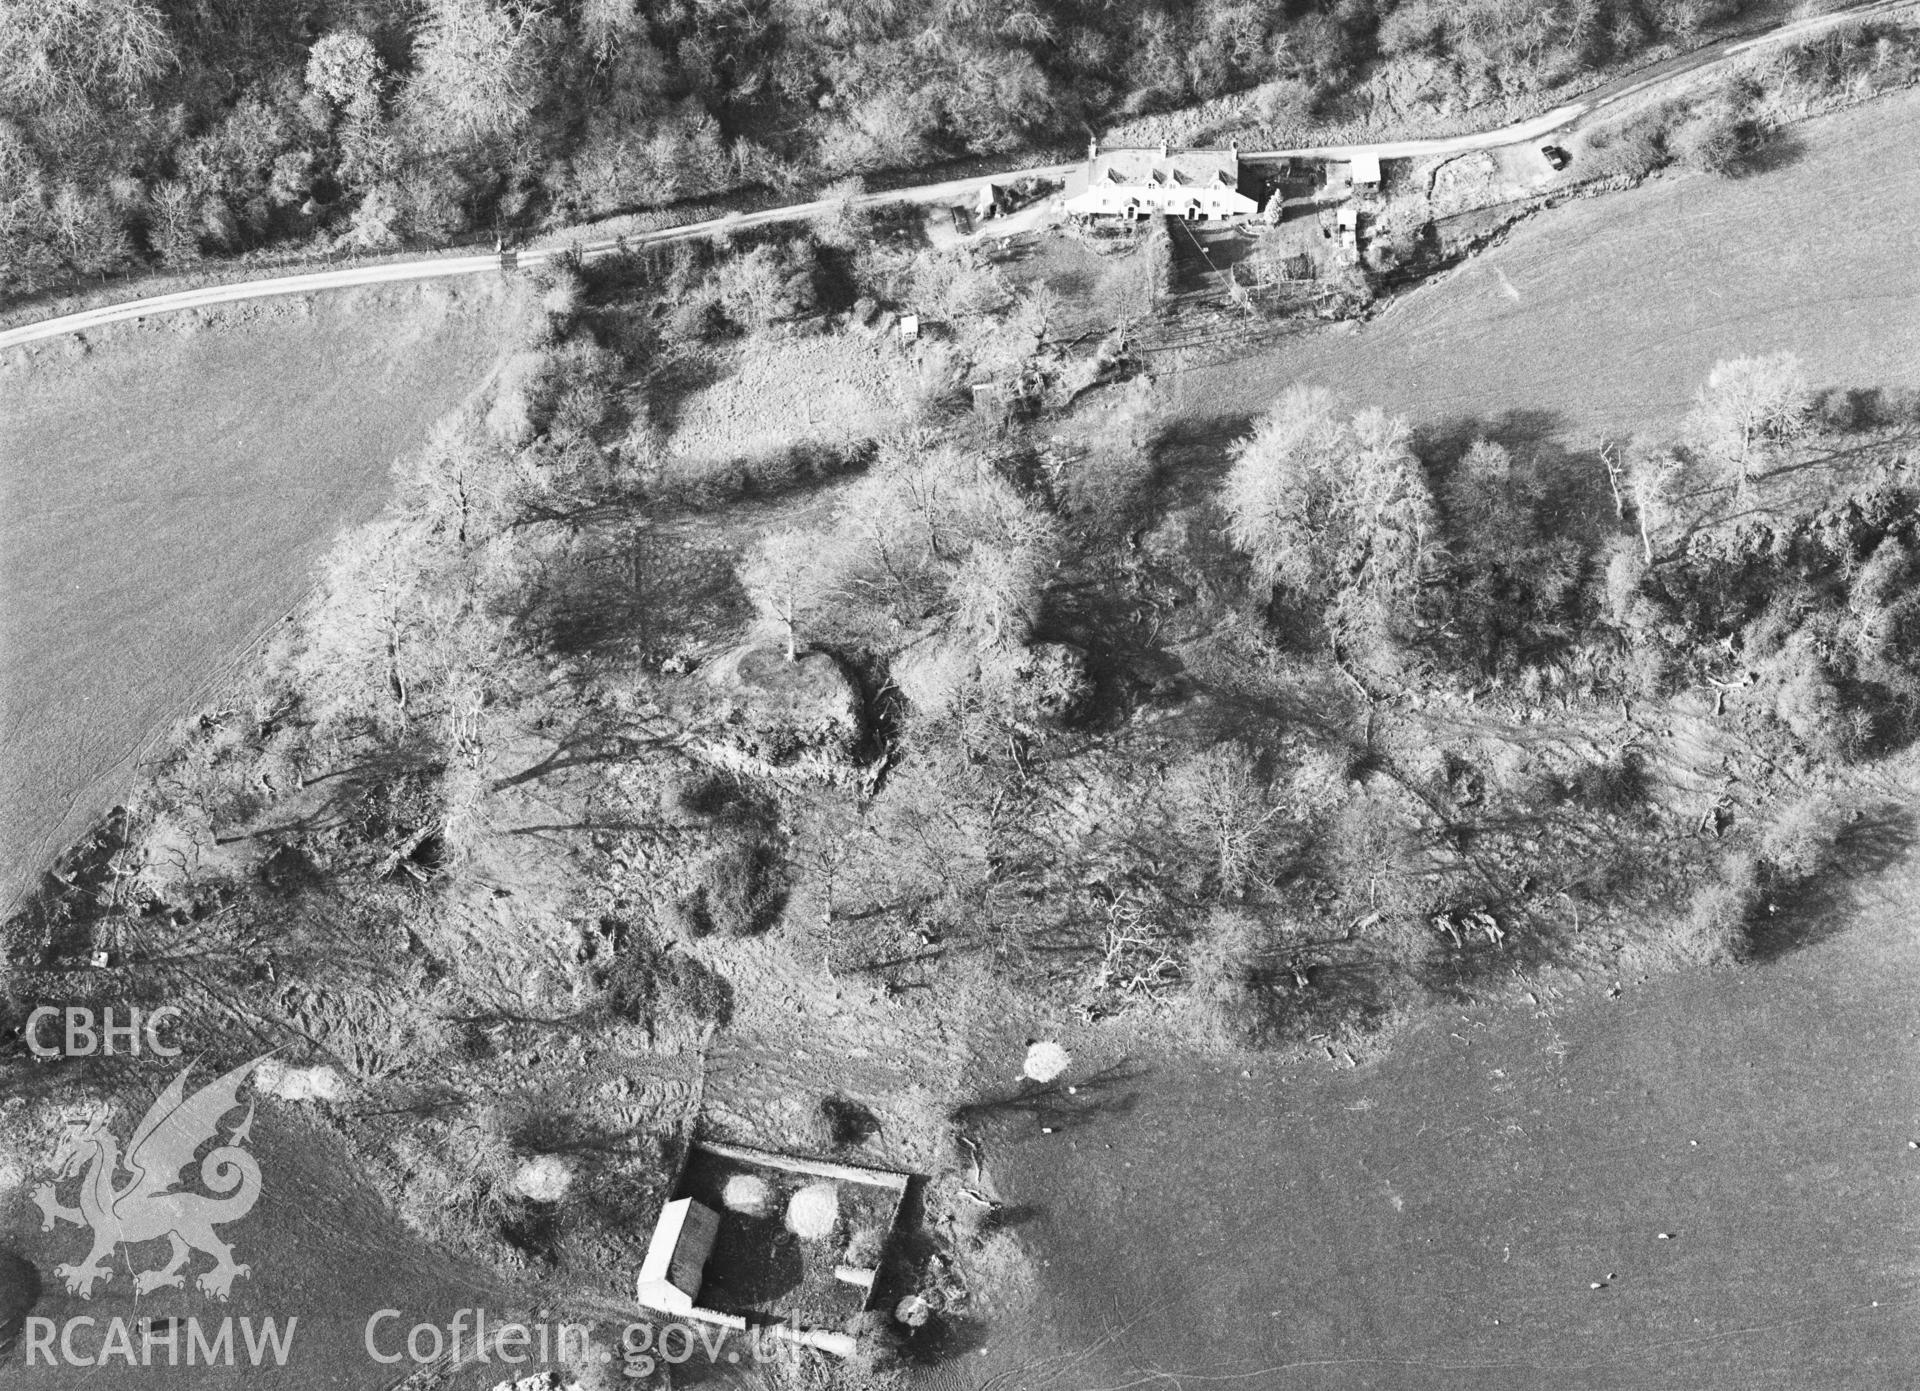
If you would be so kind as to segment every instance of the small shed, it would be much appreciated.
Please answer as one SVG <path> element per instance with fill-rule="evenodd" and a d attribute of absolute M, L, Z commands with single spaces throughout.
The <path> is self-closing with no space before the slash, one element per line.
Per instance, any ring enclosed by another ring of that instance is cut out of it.
<path fill-rule="evenodd" d="M 1009 200 L 1007 190 L 1000 186 L 990 182 L 982 185 L 976 195 L 972 211 L 976 218 L 983 221 L 1002 215 L 1008 208 Z"/>
<path fill-rule="evenodd" d="M 918 315 L 914 313 L 902 313 L 898 322 L 898 332 L 902 343 L 914 343 L 920 336 L 920 320 Z"/>
<path fill-rule="evenodd" d="M 1335 223 L 1337 246 L 1336 259 L 1339 264 L 1350 264 L 1358 260 L 1361 247 L 1359 210 L 1348 204 L 1337 209 L 1335 213 Z"/>
<path fill-rule="evenodd" d="M 1377 153 L 1360 153 L 1353 156 L 1350 167 L 1351 182 L 1356 187 L 1378 187 L 1382 179 L 1381 161 Z"/>
<path fill-rule="evenodd" d="M 666 1204 L 657 1223 L 637 1281 L 637 1299 L 642 1305 L 666 1313 L 688 1313 L 695 1305 L 707 1260 L 713 1249 L 719 1226 L 719 1213 L 692 1199 L 684 1198 Z"/>

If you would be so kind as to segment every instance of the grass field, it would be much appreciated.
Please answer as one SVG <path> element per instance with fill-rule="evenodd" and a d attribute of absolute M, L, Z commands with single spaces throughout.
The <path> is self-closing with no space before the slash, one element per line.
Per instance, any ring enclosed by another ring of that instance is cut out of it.
<path fill-rule="evenodd" d="M 910 356 L 889 336 L 848 335 L 787 339 L 761 337 L 750 340 L 725 367 L 725 375 L 691 393 L 674 407 L 669 452 L 677 467 L 694 468 L 738 459 L 768 456 L 805 445 L 837 447 L 886 433 L 900 418 L 917 376 Z"/>
<path fill-rule="evenodd" d="M 1546 212 L 1517 228 L 1503 244 L 1415 291 L 1358 331 L 1324 330 L 1288 339 L 1270 353 L 1174 373 L 1176 398 L 1188 422 L 1231 426 L 1263 410 L 1292 381 L 1331 386 L 1353 405 L 1377 404 L 1423 425 L 1470 417 L 1579 448 L 1599 435 L 1664 428 L 1677 420 L 1717 359 L 1788 349 L 1799 354 L 1816 385 L 1920 388 L 1920 94 L 1907 93 L 1791 129 L 1792 160 L 1770 172 L 1735 181 L 1685 173 Z"/>
<path fill-rule="evenodd" d="M 279 302 L 211 322 L 192 314 L 126 327 L 82 353 L 67 339 L 0 366 L 0 847 L 0 904 L 11 903 L 58 851 L 113 801 L 144 744 L 179 716 L 253 638 L 297 604 L 337 530 L 374 514 L 385 500 L 388 465 L 483 379 L 497 351 L 493 290 L 433 287 Z"/>
<path fill-rule="evenodd" d="M 1910 913 L 1920 878 L 1909 863 L 1866 889 L 1842 932 L 1763 965 L 1640 982 L 1630 973 L 1613 1001 L 1593 982 L 1518 982 L 1507 1004 L 1445 1010 L 1374 1065 L 1215 1062 L 1133 1057 L 1123 1114 L 1091 1114 L 1083 1125 L 1005 1137 L 994 1168 L 1004 1192 L 1031 1215 L 1019 1231 L 1045 1265 L 1045 1294 L 1026 1327 L 997 1334 L 974 1373 L 1023 1387 L 1232 1384 L 1319 1388 L 1695 1388 L 1879 1388 L 1906 1384 L 1920 1346 L 1916 1133 L 1920 952 Z M 1081 1041 L 1075 1052 L 1086 1070 L 1113 1061 Z"/>

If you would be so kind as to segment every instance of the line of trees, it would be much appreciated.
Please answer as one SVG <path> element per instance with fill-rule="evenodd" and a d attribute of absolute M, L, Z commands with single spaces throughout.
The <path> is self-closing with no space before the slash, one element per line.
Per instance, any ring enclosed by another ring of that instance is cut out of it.
<path fill-rule="evenodd" d="M 1415 455 L 1404 426 L 1372 410 L 1345 417 L 1322 389 L 1290 389 L 1239 444 L 1219 496 L 1229 541 L 1246 557 L 1278 631 L 1378 674 L 1420 668 L 1535 682 L 1573 677 L 1593 694 L 1609 689 L 1658 698 L 1692 683 L 1740 697 L 1733 710 L 1759 737 L 1789 741 L 1814 758 L 1851 760 L 1906 741 L 1920 730 L 1920 557 L 1913 519 L 1917 502 L 1894 449 L 1875 445 L 1871 432 L 1910 416 L 1908 405 L 1813 389 L 1790 352 L 1727 360 L 1712 369 L 1674 440 L 1637 439 L 1602 456 L 1622 531 L 1596 538 L 1568 522 L 1567 499 L 1552 499 L 1536 464 L 1487 439 L 1425 460 Z"/>

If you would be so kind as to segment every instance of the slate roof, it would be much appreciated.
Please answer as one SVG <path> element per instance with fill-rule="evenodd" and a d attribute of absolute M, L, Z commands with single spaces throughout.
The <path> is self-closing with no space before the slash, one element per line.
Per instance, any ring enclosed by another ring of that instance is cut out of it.
<path fill-rule="evenodd" d="M 1196 149 L 1168 150 L 1162 147 L 1097 150 L 1088 171 L 1088 184 L 1105 184 L 1123 187 L 1222 186 L 1231 190 L 1238 185 L 1238 155 L 1234 150 Z"/>

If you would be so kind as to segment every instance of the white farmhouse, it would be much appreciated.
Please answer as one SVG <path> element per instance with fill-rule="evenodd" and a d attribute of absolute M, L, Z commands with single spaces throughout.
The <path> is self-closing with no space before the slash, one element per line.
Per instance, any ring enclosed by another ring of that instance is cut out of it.
<path fill-rule="evenodd" d="M 1259 210 L 1255 200 L 1239 192 L 1238 150 L 1146 148 L 1100 149 L 1097 142 L 1089 146 L 1087 165 L 1068 179 L 1063 208 L 1069 215 L 1139 218 L 1162 214 L 1197 222 L 1252 215 Z"/>

